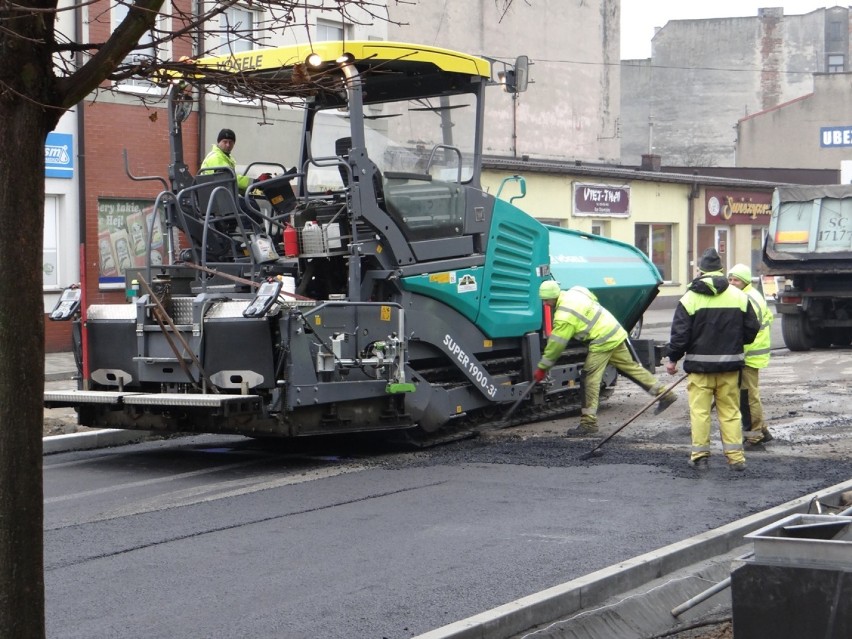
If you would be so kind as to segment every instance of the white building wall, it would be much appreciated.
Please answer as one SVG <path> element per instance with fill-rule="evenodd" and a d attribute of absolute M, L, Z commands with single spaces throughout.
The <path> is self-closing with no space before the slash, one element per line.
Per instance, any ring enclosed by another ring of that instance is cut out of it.
<path fill-rule="evenodd" d="M 391 21 L 405 24 L 388 24 L 388 39 L 422 43 L 510 61 L 527 54 L 534 63 L 530 70 L 531 82 L 527 91 L 513 101 L 507 96 L 490 95 L 484 153 L 493 155 L 593 162 L 617 162 L 620 152 L 618 139 L 620 72 L 618 64 L 620 28 L 620 0 L 536 0 L 532 2 L 515 1 L 505 15 L 500 12 L 501 4 L 490 0 L 472 0 L 468 2 L 418 2 L 414 5 L 389 3 Z"/>
<path fill-rule="evenodd" d="M 769 168 L 840 169 L 844 160 L 852 160 L 852 114 L 845 105 L 852 103 L 852 73 L 815 74 L 813 93 L 741 120 L 738 125 L 737 166 Z"/>
<path fill-rule="evenodd" d="M 70 178 L 45 177 L 45 258 L 43 262 L 44 276 L 44 312 L 52 310 L 59 298 L 62 289 L 80 281 L 80 232 L 79 181 L 81 159 L 78 152 L 77 109 L 71 109 L 62 116 L 54 133 L 67 134 L 72 138 L 71 160 L 74 168 Z M 66 34 L 74 34 L 76 12 L 65 10 L 57 13 L 57 31 Z M 63 0 L 57 5 L 61 9 L 71 7 L 71 0 Z M 55 248 L 56 256 L 50 254 Z"/>

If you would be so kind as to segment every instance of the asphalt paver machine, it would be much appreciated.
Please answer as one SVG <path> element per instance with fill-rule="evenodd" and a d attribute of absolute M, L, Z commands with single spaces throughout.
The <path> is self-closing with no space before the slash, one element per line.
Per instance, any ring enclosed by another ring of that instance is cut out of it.
<path fill-rule="evenodd" d="M 424 441 L 495 423 L 529 386 L 547 336 L 548 321 L 536 291 L 545 278 L 556 278 L 564 288 L 580 283 L 593 291 L 627 328 L 633 326 L 657 294 L 661 276 L 644 254 L 633 246 L 594 235 L 543 225 L 514 204 L 481 188 L 481 173 L 486 89 L 498 85 L 510 93 L 525 89 L 528 66 L 523 58 L 511 64 L 433 47 L 389 42 L 319 42 L 197 60 L 198 72 L 214 70 L 219 84 L 235 94 L 248 87 L 255 93 L 295 99 L 305 112 L 300 163 L 290 169 L 274 157 L 258 162 L 273 176 L 239 191 L 234 172 L 226 167 L 192 175 L 183 160 L 182 126 L 195 110 L 192 73 L 172 79 L 169 97 L 171 148 L 168 188 L 158 195 L 147 238 L 161 225 L 168 245 L 165 260 L 148 259 L 144 267 L 126 271 L 127 303 L 89 305 L 55 318 L 72 320 L 81 350 L 78 388 L 45 393 L 46 406 L 75 406 L 81 425 L 179 432 L 237 433 L 259 438 L 392 430 Z M 583 345 L 569 346 L 546 382 L 528 394 L 511 423 L 550 417 L 580 407 Z M 646 365 L 653 368 L 655 348 L 634 344 Z M 614 370 L 604 379 L 607 389 L 617 381 Z"/>

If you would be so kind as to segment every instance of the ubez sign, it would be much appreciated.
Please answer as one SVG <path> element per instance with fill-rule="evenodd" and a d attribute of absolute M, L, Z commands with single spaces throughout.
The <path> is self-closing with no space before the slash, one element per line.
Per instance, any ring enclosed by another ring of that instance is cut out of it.
<path fill-rule="evenodd" d="M 616 217 L 629 217 L 630 186 L 617 187 L 606 185 L 584 184 L 574 183 L 574 216 Z"/>
<path fill-rule="evenodd" d="M 768 225 L 772 210 L 771 205 L 772 196 L 771 192 L 736 191 L 717 191 L 707 190 L 705 196 L 705 220 L 707 224 L 741 224 Z"/>

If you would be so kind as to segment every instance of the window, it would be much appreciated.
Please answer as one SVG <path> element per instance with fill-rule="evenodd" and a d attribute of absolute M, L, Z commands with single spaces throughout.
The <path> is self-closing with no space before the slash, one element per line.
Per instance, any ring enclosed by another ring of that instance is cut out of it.
<path fill-rule="evenodd" d="M 336 41 L 345 39 L 345 30 L 344 25 L 323 20 L 317 20 L 316 31 L 316 40 L 321 41 Z"/>
<path fill-rule="evenodd" d="M 827 73 L 844 73 L 844 61 L 845 63 L 844 55 L 840 54 L 830 54 L 828 56 Z"/>
<path fill-rule="evenodd" d="M 58 232 L 59 214 L 59 200 L 57 196 L 46 195 L 44 207 L 43 263 L 43 288 L 53 290 L 58 289 L 60 285 Z"/>
<path fill-rule="evenodd" d="M 827 39 L 833 41 L 843 41 L 847 36 L 847 23 L 834 20 L 828 23 L 828 32 Z"/>
<path fill-rule="evenodd" d="M 254 44 L 255 30 L 258 20 L 255 12 L 245 8 L 234 6 L 220 15 L 220 42 L 213 54 L 220 55 L 249 51 L 255 48 Z"/>
<path fill-rule="evenodd" d="M 123 62 L 125 64 L 138 64 L 156 60 L 159 53 L 164 53 L 164 57 L 168 57 L 168 52 L 159 52 L 154 43 L 154 33 L 150 30 L 140 37 L 137 48 L 130 52 Z M 134 92 L 149 92 L 160 93 L 160 89 L 147 80 L 130 78 L 117 83 L 118 89 Z M 111 14 L 113 31 L 124 20 L 128 13 L 128 4 L 118 3 L 113 6 Z M 157 17 L 157 28 L 166 30 L 170 29 L 166 16 L 169 5 L 166 1 L 161 9 L 162 13 Z"/>
<path fill-rule="evenodd" d="M 672 243 L 673 229 L 672 225 L 660 224 L 636 224 L 635 229 L 635 246 L 645 253 L 660 272 L 662 279 L 666 282 L 672 281 L 672 260 L 673 248 Z"/>
<path fill-rule="evenodd" d="M 608 237 L 610 236 L 609 225 L 608 221 L 597 220 L 593 220 L 591 224 L 591 234 L 599 236 Z"/>

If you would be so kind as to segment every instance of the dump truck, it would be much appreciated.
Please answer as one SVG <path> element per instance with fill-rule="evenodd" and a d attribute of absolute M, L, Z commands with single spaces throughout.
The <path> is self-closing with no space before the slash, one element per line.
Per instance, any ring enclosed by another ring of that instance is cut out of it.
<path fill-rule="evenodd" d="M 822 186 L 786 186 L 776 188 L 773 195 L 772 214 L 763 251 L 764 274 L 784 279 L 785 283 L 776 293 L 776 312 L 781 315 L 783 338 L 786 346 L 792 351 L 804 351 L 814 348 L 826 348 L 832 345 L 847 346 L 852 342 L 852 185 L 826 185 Z"/>
<path fill-rule="evenodd" d="M 212 68 L 218 85 L 235 94 L 255 85 L 255 93 L 300 101 L 304 120 L 299 166 L 287 167 L 276 158 L 254 158 L 251 163 L 272 175 L 239 193 L 234 172 L 226 167 L 192 174 L 182 156 L 182 125 L 197 107 L 191 71 L 171 80 L 169 92 L 170 159 L 166 184 L 154 207 L 164 228 L 167 257 L 151 260 L 150 238 L 146 266 L 127 271 L 127 303 L 76 304 L 72 293 L 52 319 L 73 321 L 81 366 L 77 388 L 45 392 L 47 407 L 73 406 L 85 426 L 182 432 L 231 433 L 263 438 L 387 431 L 421 444 L 500 422 L 509 404 L 525 398 L 510 423 L 552 417 L 580 407 L 584 344 L 570 344 L 544 384 L 533 385 L 533 375 L 548 336 L 548 320 L 537 294 L 541 281 L 555 277 L 564 288 L 579 283 L 593 291 L 628 330 L 636 323 L 658 293 L 661 278 L 655 266 L 634 245 L 542 224 L 513 203 L 481 188 L 481 174 L 486 88 L 499 87 L 510 93 L 525 89 L 529 63 L 522 57 L 510 63 L 424 45 L 350 40 L 258 50 L 196 61 L 199 77 Z M 654 343 L 635 343 L 635 357 L 652 370 L 660 359 Z M 603 379 L 606 392 L 617 382 L 614 368 Z"/>

